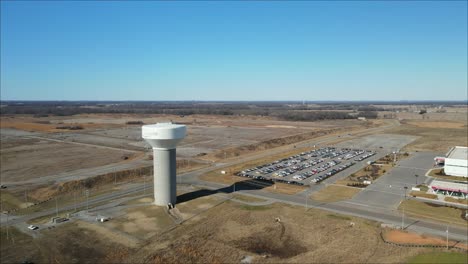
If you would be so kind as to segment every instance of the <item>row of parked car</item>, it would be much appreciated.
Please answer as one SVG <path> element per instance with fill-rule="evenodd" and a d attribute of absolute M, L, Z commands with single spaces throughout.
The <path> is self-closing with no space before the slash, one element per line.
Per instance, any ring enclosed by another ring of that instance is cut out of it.
<path fill-rule="evenodd" d="M 352 162 L 350 162 L 345 164 L 344 164 L 335 168 L 334 168 L 328 172 L 311 180 L 312 183 L 318 183 L 332 176 L 341 171 L 354 165 L 356 163 Z"/>
<path fill-rule="evenodd" d="M 366 154 L 359 157 L 354 160 L 356 161 L 361 161 L 376 154 L 375 152 L 370 152 L 366 153 Z"/>

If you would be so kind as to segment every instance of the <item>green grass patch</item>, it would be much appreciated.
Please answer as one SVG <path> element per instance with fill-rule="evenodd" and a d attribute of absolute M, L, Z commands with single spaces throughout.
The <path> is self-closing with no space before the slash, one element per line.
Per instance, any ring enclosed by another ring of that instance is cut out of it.
<path fill-rule="evenodd" d="M 427 253 L 415 256 L 408 261 L 408 264 L 419 264 L 438 263 L 440 264 L 445 263 L 449 264 L 464 263 L 468 263 L 468 256 L 466 253 L 450 252 L 434 252 L 432 253 Z"/>

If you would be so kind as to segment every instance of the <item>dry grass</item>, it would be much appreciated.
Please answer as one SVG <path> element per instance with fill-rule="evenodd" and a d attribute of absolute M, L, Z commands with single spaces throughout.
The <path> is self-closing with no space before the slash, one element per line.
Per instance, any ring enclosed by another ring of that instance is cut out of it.
<path fill-rule="evenodd" d="M 173 221 L 165 211 L 165 207 L 157 207 L 153 205 L 148 205 L 124 210 L 125 214 L 110 221 L 103 223 L 103 226 L 107 226 L 109 228 L 116 229 L 139 239 L 146 239 L 164 230 L 173 225 Z"/>
<path fill-rule="evenodd" d="M 118 263 L 124 258 L 128 257 L 130 249 L 119 243 L 123 238 L 104 236 L 100 233 L 88 228 L 90 226 L 69 222 L 51 230 L 41 230 L 42 236 L 34 239 L 18 231 L 11 227 L 9 229 L 10 235 L 10 239 L 6 240 L 5 234 L 6 229 L 2 228 L 0 248 L 0 263 L 19 263 L 26 261 L 33 263 Z"/>
<path fill-rule="evenodd" d="M 182 213 L 195 208 L 199 214 L 168 232 L 149 231 L 146 240 L 136 244 L 132 237 L 140 231 L 126 233 L 124 226 L 141 218 L 145 219 L 145 223 L 139 221 L 137 228 L 145 231 L 164 217 L 161 213 L 148 212 L 144 207 L 127 210 L 133 217 L 122 216 L 121 221 L 117 218 L 105 223 L 68 222 L 52 230 L 43 230 L 43 236 L 34 240 L 27 237 L 17 240 L 12 251 L 12 247 L 6 248 L 7 244 L 2 243 L 2 262 L 21 262 L 24 256 L 31 256 L 28 260 L 41 263 L 46 262 L 69 263 L 74 262 L 87 263 L 239 263 L 244 256 L 251 256 L 253 262 L 272 263 L 353 263 L 402 262 L 414 256 L 433 251 L 421 248 L 403 248 L 386 244 L 381 241 L 379 223 L 358 218 L 336 215 L 317 209 L 310 209 L 305 212 L 303 207 L 278 204 L 259 207 L 247 207 L 231 202 L 219 203 L 219 199 L 211 197 L 203 197 L 184 203 L 179 209 Z M 111 227 L 112 222 L 122 225 L 116 228 Z M 155 232 L 154 236 L 149 237 L 151 232 Z M 350 221 L 355 223 L 351 228 Z"/>
<path fill-rule="evenodd" d="M 49 121 L 56 119 L 57 117 L 34 118 L 30 115 L 17 115 L 13 116 L 5 117 L 0 118 L 0 128 L 10 128 L 28 131 L 35 132 L 44 132 L 48 133 L 57 132 L 63 133 L 70 132 L 77 132 L 77 130 L 56 129 L 57 126 L 61 126 L 63 124 L 59 124 Z M 120 127 L 119 125 L 113 124 L 104 124 L 88 122 L 74 122 L 72 123 L 68 123 L 65 125 L 76 126 L 82 126 L 83 130 L 92 129 L 111 128 Z"/>
<path fill-rule="evenodd" d="M 462 217 L 464 210 L 456 208 L 449 207 L 427 203 L 414 200 L 406 200 L 401 203 L 398 209 L 401 211 L 404 207 L 405 214 L 413 215 L 414 216 L 448 223 L 461 225 L 466 226 L 467 222 Z"/>
<path fill-rule="evenodd" d="M 464 128 L 465 125 L 464 122 L 457 122 L 451 121 L 453 122 L 441 121 L 422 121 L 420 120 L 416 121 L 412 120 L 414 121 L 407 121 L 407 124 L 419 127 L 426 128 Z"/>
<path fill-rule="evenodd" d="M 456 181 L 468 181 L 468 178 L 466 177 L 448 176 L 444 174 L 442 174 L 442 170 L 444 169 L 432 169 L 428 174 L 428 176 L 430 176 L 434 178 L 445 180 Z"/>
<path fill-rule="evenodd" d="M 352 187 L 348 187 L 335 185 L 328 185 L 328 186 L 324 188 L 317 192 L 313 193 L 311 197 L 313 200 L 325 202 L 335 202 L 350 199 L 355 195 L 361 191 L 361 189 Z"/>
<path fill-rule="evenodd" d="M 453 128 L 453 125 L 449 127 L 433 127 L 429 129 L 426 127 L 419 126 L 418 124 L 426 124 L 428 121 L 412 120 L 410 121 L 401 121 L 401 126 L 389 130 L 385 133 L 390 133 L 408 135 L 420 137 L 405 147 L 403 150 L 408 151 L 429 151 L 446 152 L 450 147 L 458 145 L 464 146 L 468 145 L 468 139 L 466 135 L 468 134 L 468 127 L 466 126 L 466 122 L 460 122 L 460 127 Z"/>
<path fill-rule="evenodd" d="M 451 197 L 445 197 L 445 199 L 444 200 L 448 202 L 458 203 L 466 205 L 468 205 L 468 200 L 466 199 L 458 199 Z"/>
<path fill-rule="evenodd" d="M 261 202 L 265 202 L 266 200 L 259 198 L 251 196 L 244 195 L 240 194 L 234 194 L 233 197 L 235 199 L 246 202 L 251 202 L 256 203 Z"/>
<path fill-rule="evenodd" d="M 385 244 L 381 240 L 379 234 L 380 230 L 377 223 L 352 217 L 330 217 L 329 213 L 313 209 L 304 212 L 304 208 L 279 204 L 270 205 L 263 210 L 241 210 L 243 206 L 228 202 L 206 212 L 204 221 L 191 221 L 170 232 L 151 238 L 149 243 L 125 261 L 135 263 L 238 263 L 246 256 L 251 256 L 253 263 L 349 263 L 403 262 L 411 257 L 427 251 L 427 249 L 413 248 L 402 248 Z M 349 225 L 350 221 L 355 223 L 354 228 Z M 274 220 L 280 218 L 280 223 Z"/>
<path fill-rule="evenodd" d="M 411 190 L 410 195 L 416 197 L 421 197 L 431 199 L 437 199 L 438 196 L 434 194 L 429 194 L 423 191 L 412 191 Z"/>
<path fill-rule="evenodd" d="M 3 181 L 14 181 L 28 180 L 39 177 L 53 175 L 88 168 L 92 168 L 118 162 L 122 162 L 122 152 L 118 151 L 87 146 L 72 145 L 64 143 L 56 143 L 41 141 L 35 143 L 26 145 L 21 145 L 5 149 L 2 143 L 1 156 L 1 171 Z M 131 158 L 134 154 L 125 154 Z M 24 160 L 28 161 L 26 166 Z"/>

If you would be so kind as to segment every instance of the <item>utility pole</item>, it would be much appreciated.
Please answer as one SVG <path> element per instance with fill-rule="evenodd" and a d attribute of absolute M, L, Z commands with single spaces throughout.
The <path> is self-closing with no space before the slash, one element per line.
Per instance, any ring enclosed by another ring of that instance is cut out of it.
<path fill-rule="evenodd" d="M 55 196 L 56 211 L 56 217 L 58 217 L 58 205 L 57 196 Z"/>

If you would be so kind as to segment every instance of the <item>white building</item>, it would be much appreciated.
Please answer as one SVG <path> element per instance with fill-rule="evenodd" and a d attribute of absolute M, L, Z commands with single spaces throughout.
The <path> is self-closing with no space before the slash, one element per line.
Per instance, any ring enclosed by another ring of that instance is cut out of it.
<path fill-rule="evenodd" d="M 468 177 L 468 147 L 464 147 L 456 146 L 449 151 L 446 156 L 444 168 L 444 171 L 446 175 L 463 177 Z"/>

